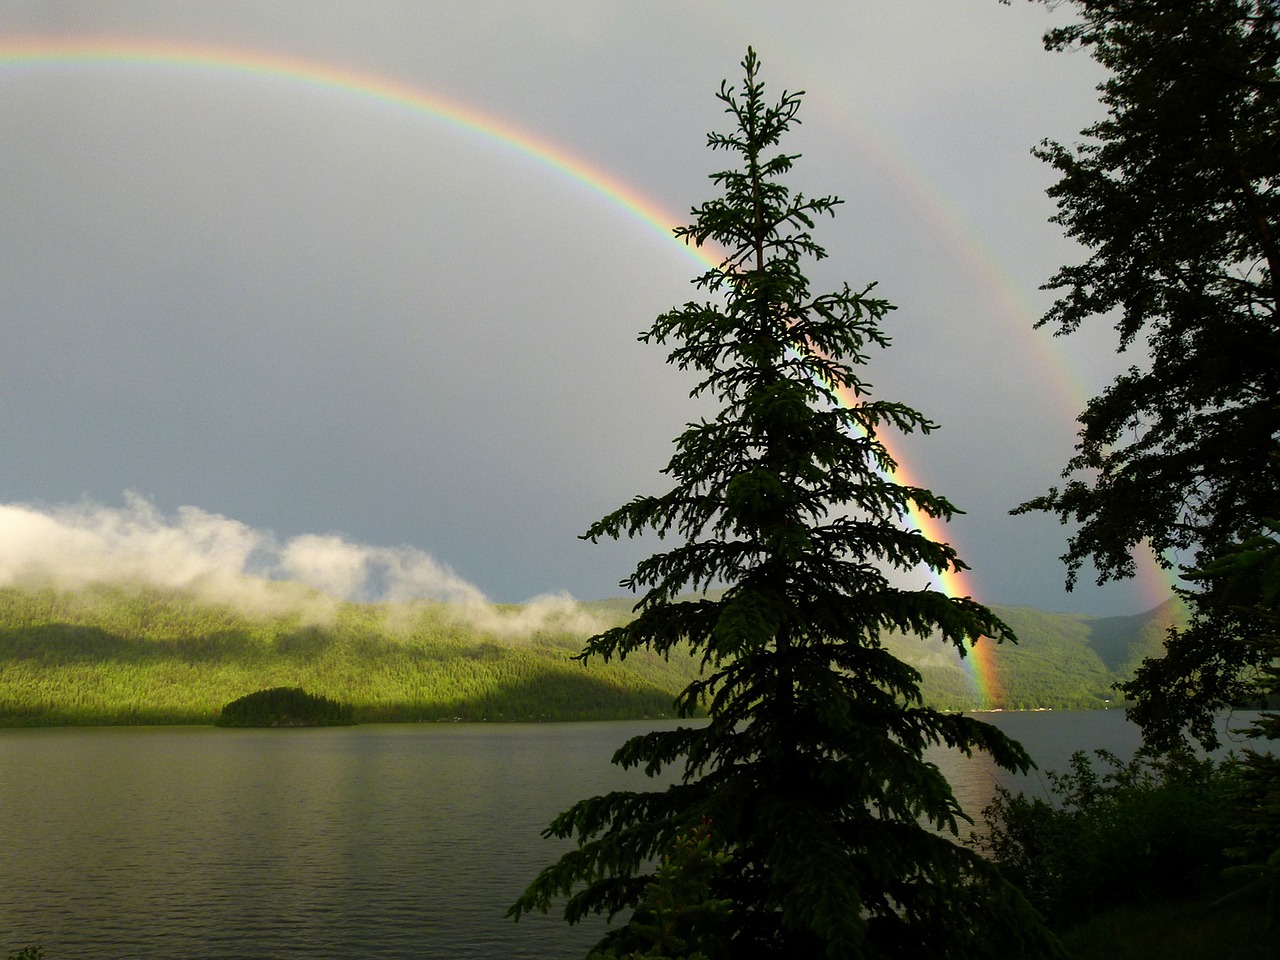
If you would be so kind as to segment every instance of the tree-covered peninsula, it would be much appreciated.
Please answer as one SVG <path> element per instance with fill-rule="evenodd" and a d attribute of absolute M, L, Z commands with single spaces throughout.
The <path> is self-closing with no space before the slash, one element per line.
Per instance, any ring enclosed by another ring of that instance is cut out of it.
<path fill-rule="evenodd" d="M 351 706 L 328 698 L 310 694 L 298 687 L 275 687 L 258 691 L 237 698 L 222 708 L 215 722 L 219 727 L 302 727 L 351 725 L 355 722 Z"/>

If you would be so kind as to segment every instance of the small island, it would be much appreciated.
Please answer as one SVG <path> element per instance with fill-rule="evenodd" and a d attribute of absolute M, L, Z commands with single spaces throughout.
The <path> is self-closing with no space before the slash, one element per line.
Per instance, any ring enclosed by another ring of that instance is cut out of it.
<path fill-rule="evenodd" d="M 304 727 L 350 725 L 355 723 L 352 707 L 327 698 L 306 693 L 303 689 L 294 687 L 275 687 L 243 696 L 225 705 L 215 721 L 215 725 L 227 727 Z"/>

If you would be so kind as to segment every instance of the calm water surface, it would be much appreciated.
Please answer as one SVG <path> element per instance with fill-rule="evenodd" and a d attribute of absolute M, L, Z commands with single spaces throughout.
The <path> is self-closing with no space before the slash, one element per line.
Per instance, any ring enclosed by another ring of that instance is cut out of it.
<path fill-rule="evenodd" d="M 501 915 L 535 874 L 564 848 L 538 836 L 551 818 L 579 797 L 647 783 L 642 774 L 618 771 L 607 760 L 626 737 L 654 727 L 654 722 L 526 725 L 380 725 L 308 730 L 229 730 L 197 727 L 0 730 L 0 955 L 38 941 L 49 960 L 166 960 L 229 958 L 416 958 L 517 960 L 583 956 L 602 928 L 569 928 L 555 914 L 505 922 Z M 1082 713 L 993 714 L 988 717 L 1027 746 L 1043 768 L 1063 769 L 1072 748 L 1105 747 L 1128 756 L 1139 740 L 1119 711 Z M 987 761 L 940 753 L 933 758 L 947 771 L 963 804 L 975 815 L 1006 776 Z M 1034 773 L 1024 787 L 1040 789 Z"/>

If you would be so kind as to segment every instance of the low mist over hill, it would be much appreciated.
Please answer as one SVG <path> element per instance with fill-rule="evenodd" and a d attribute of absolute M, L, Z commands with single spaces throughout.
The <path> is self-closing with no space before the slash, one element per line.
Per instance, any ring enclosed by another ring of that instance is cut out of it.
<path fill-rule="evenodd" d="M 473 605 L 421 600 L 387 604 L 339 601 L 296 583 L 261 582 L 252 586 L 256 597 L 280 600 L 245 607 L 189 590 L 121 583 L 66 589 L 48 585 L 0 587 L 0 724 L 211 723 L 223 705 L 252 691 L 281 686 L 296 687 L 353 706 L 357 721 L 613 719 L 672 715 L 671 700 L 698 670 L 693 659 L 644 654 L 609 664 L 573 661 L 588 634 L 630 616 L 631 599 L 485 606 L 482 618 Z M 1145 657 L 1158 652 L 1165 628 L 1180 612 L 1168 604 L 1135 617 L 1101 618 L 1017 608 L 995 608 L 1016 630 L 1021 643 L 995 647 L 994 698 L 981 702 L 966 663 L 939 642 L 891 637 L 889 647 L 922 671 L 928 702 L 947 709 L 1099 708 L 1116 698 L 1110 687 Z"/>
<path fill-rule="evenodd" d="M 0 587 L 49 588 L 67 593 L 113 585 L 135 593 L 137 584 L 226 608 L 251 619 L 278 617 L 331 627 L 343 601 L 376 605 L 391 614 L 416 601 L 442 601 L 450 618 L 482 632 L 524 636 L 537 630 L 566 628 L 587 633 L 596 628 L 590 619 L 572 622 L 579 609 L 567 595 L 541 595 L 516 607 L 496 605 L 481 590 L 426 552 L 409 546 L 390 547 L 362 544 L 335 534 L 307 534 L 284 539 L 230 518 L 188 505 L 167 516 L 145 497 L 126 492 L 124 506 L 110 507 L 88 501 L 70 505 L 0 504 Z"/>

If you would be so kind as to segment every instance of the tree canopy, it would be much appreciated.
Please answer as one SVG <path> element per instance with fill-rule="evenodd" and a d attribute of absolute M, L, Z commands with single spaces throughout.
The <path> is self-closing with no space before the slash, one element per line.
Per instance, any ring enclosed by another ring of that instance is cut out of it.
<path fill-rule="evenodd" d="M 1039 323 L 1067 335 L 1086 322 L 1113 321 L 1120 350 L 1136 353 L 1135 362 L 1081 412 L 1078 447 L 1063 473 L 1066 484 L 1024 504 L 1016 512 L 1044 510 L 1075 526 L 1065 556 L 1070 587 L 1087 561 L 1096 566 L 1098 582 L 1133 575 L 1135 551 L 1150 549 L 1164 566 L 1198 567 L 1256 534 L 1280 509 L 1280 295 L 1278 219 L 1280 212 L 1280 14 L 1273 0 L 1070 0 L 1079 20 L 1045 35 L 1050 50 L 1087 49 L 1110 73 L 1099 89 L 1106 117 L 1082 132 L 1083 141 L 1071 148 L 1047 140 L 1035 152 L 1061 175 L 1049 192 L 1058 203 L 1057 222 L 1088 251 L 1083 262 L 1062 267 L 1046 285 L 1060 296 Z M 1212 583 L 1190 592 L 1196 618 L 1189 632 L 1172 634 L 1167 659 L 1148 663 L 1126 690 L 1147 705 L 1136 715 L 1152 733 L 1160 713 L 1165 733 L 1189 722 L 1206 735 L 1208 712 L 1241 696 L 1240 669 L 1264 656 L 1253 645 L 1232 640 L 1254 629 L 1215 602 Z"/>
<path fill-rule="evenodd" d="M 941 772 L 923 756 L 931 745 L 986 751 L 1005 769 L 1026 770 L 1031 762 L 1022 748 L 989 724 L 922 705 L 918 672 L 889 653 L 882 642 L 890 633 L 942 637 L 963 653 L 970 644 L 1012 638 L 1007 626 L 974 599 L 898 586 L 893 571 L 964 569 L 953 547 L 928 538 L 909 521 L 908 509 L 947 520 L 957 509 L 942 496 L 895 480 L 885 431 L 930 432 L 936 424 L 905 404 L 872 397 L 861 373 L 873 351 L 890 345 L 880 323 L 892 307 L 867 287 L 814 294 L 804 264 L 826 256 L 810 232 L 841 201 L 795 193 L 783 182 L 797 157 L 778 148 L 801 107 L 798 92 L 767 102 L 755 52 L 747 50 L 741 87 L 723 84 L 717 96 L 734 125 L 730 132 L 709 134 L 709 147 L 732 155 L 739 165 L 711 175 L 721 195 L 697 207 L 676 235 L 724 253 L 721 262 L 694 281 L 706 296 L 660 315 L 640 340 L 670 348 L 667 361 L 698 376 L 692 394 L 713 399 L 719 412 L 686 427 L 664 472 L 674 483 L 666 494 L 639 496 L 589 527 L 590 541 L 654 531 L 673 545 L 641 562 L 622 586 L 641 593 L 634 620 L 591 638 L 581 656 L 611 659 L 646 649 L 668 655 L 687 642 L 704 669 L 676 700 L 682 718 L 705 707 L 707 722 L 637 736 L 618 749 L 614 763 L 675 776 L 667 789 L 620 791 L 579 801 L 550 824 L 546 836 L 576 839 L 575 847 L 539 874 L 509 915 L 547 909 L 562 897 L 569 923 L 593 913 L 633 912 L 601 945 L 619 952 L 656 949 L 652 893 L 673 883 L 671 855 L 693 834 L 716 866 L 697 882 L 709 906 L 681 936 L 682 948 L 711 957 L 888 957 L 1051 956 L 1054 949 L 1026 904 L 979 855 L 953 841 L 965 816 Z M 856 399 L 842 406 L 837 389 Z"/>

